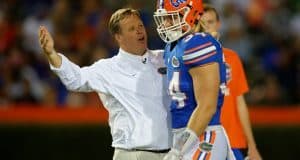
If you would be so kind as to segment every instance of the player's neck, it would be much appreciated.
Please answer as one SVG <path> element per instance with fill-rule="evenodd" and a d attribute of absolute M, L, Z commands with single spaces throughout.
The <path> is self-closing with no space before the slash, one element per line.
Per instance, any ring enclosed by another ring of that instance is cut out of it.
<path fill-rule="evenodd" d="M 175 40 L 177 41 L 171 42 L 170 46 L 170 50 L 173 50 L 177 44 L 178 40 Z"/>

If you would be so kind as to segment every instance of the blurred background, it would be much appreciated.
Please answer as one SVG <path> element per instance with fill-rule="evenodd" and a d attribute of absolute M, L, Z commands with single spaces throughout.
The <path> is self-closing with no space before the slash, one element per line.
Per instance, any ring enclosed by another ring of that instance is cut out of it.
<path fill-rule="evenodd" d="M 95 93 L 76 93 L 67 91 L 58 78 L 49 70 L 49 65 L 39 47 L 37 31 L 40 25 L 45 25 L 54 37 L 56 50 L 62 53 L 80 66 L 90 65 L 99 59 L 111 57 L 117 54 L 118 48 L 108 31 L 108 21 L 111 15 L 116 9 L 128 6 L 139 9 L 148 32 L 149 49 L 160 49 L 165 46 L 157 35 L 152 15 L 155 8 L 156 1 L 152 0 L 79 0 L 75 1 L 69 0 L 0 0 L 0 6 L 0 145 L 0 153 L 4 159 L 91 159 L 111 159 L 112 152 L 110 132 L 106 122 L 107 114 Z M 250 88 L 250 92 L 245 96 L 250 109 L 251 119 L 258 147 L 265 159 L 295 159 L 300 148 L 300 140 L 298 136 L 300 132 L 300 9 L 300 0 L 203 0 L 214 5 L 220 14 L 222 23 L 221 42 L 224 46 L 237 51 L 243 62 Z"/>

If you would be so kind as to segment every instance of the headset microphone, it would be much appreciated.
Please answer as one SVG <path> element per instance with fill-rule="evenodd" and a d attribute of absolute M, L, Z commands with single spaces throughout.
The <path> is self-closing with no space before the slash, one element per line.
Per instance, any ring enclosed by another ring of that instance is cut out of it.
<path fill-rule="evenodd" d="M 145 64 L 146 64 L 147 60 L 146 56 L 144 59 L 143 57 L 142 63 Z"/>

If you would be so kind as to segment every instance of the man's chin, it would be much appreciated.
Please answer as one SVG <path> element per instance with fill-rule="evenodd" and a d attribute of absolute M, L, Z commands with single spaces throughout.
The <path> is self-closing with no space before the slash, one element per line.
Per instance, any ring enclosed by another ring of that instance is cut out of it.
<path fill-rule="evenodd" d="M 146 43 L 142 43 L 144 44 L 139 44 L 138 48 L 142 50 L 144 49 L 148 49 L 146 48 L 148 47 Z"/>

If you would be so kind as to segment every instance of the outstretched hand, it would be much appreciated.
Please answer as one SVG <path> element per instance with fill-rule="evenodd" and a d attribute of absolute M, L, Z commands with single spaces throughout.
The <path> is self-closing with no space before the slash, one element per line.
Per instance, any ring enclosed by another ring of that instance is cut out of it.
<path fill-rule="evenodd" d="M 38 33 L 39 33 L 39 39 L 40 45 L 45 55 L 46 54 L 48 56 L 54 52 L 55 51 L 54 48 L 54 42 L 52 37 L 49 32 L 45 26 L 40 26 Z"/>
<path fill-rule="evenodd" d="M 39 36 L 39 39 L 40 45 L 44 53 L 48 59 L 49 62 L 55 67 L 60 67 L 61 63 L 62 65 L 62 60 L 61 56 L 59 56 L 56 52 L 54 48 L 54 42 L 52 37 L 46 28 L 47 27 L 41 26 L 40 27 L 38 32 Z"/>

